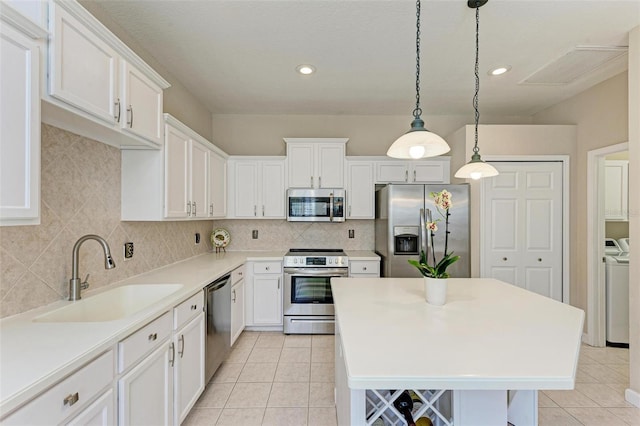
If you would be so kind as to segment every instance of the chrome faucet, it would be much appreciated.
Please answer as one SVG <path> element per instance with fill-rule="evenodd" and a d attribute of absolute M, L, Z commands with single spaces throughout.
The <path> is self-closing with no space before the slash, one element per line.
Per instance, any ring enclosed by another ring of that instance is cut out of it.
<path fill-rule="evenodd" d="M 81 245 L 86 241 L 90 239 L 98 241 L 103 247 L 105 258 L 105 269 L 113 269 L 116 265 L 110 253 L 110 249 L 108 243 L 100 236 L 91 234 L 87 234 L 79 238 L 76 242 L 73 248 L 72 259 L 72 277 L 69 282 L 69 301 L 81 300 L 81 290 L 88 288 L 88 274 L 83 283 L 83 281 L 79 278 L 79 250 Z"/>

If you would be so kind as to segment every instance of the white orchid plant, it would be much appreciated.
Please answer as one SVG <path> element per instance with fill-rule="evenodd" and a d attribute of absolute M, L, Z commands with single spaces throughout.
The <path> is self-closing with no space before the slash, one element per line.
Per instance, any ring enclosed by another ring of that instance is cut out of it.
<path fill-rule="evenodd" d="M 430 217 L 427 218 L 426 227 L 429 234 L 432 249 L 431 252 L 432 256 L 431 263 L 424 251 L 421 251 L 419 260 L 410 259 L 409 263 L 416 267 L 423 276 L 434 278 L 447 278 L 451 275 L 445 270 L 452 264 L 459 260 L 461 257 L 448 252 L 449 225 L 450 209 L 452 205 L 452 198 L 451 193 L 444 189 L 439 192 L 431 192 L 429 196 L 433 197 L 437 212 L 442 217 L 432 221 Z M 434 248 L 434 236 L 438 229 L 438 224 L 442 219 L 445 222 L 445 243 L 443 256 L 441 260 L 437 261 Z"/>

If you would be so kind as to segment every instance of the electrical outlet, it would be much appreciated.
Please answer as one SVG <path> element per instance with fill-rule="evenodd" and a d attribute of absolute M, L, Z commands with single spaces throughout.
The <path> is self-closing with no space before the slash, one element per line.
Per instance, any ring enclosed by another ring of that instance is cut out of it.
<path fill-rule="evenodd" d="M 124 257 L 125 259 L 129 259 L 133 257 L 134 251 L 134 243 L 132 242 L 127 242 L 125 243 L 124 244 Z"/>
<path fill-rule="evenodd" d="M 199 244 L 200 242 L 200 233 L 195 233 L 195 244 Z"/>
<path fill-rule="evenodd" d="M 258 230 L 252 230 L 252 239 L 258 239 Z"/>
<path fill-rule="evenodd" d="M 348 232 L 348 238 L 352 239 L 355 238 L 355 231 L 353 229 L 349 229 Z"/>

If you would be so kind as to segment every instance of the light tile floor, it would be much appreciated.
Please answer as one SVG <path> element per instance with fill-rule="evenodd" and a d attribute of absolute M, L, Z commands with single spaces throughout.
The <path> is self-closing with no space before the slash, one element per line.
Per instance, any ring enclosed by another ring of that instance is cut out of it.
<path fill-rule="evenodd" d="M 286 335 L 269 332 L 243 332 L 229 356 L 218 370 L 191 412 L 183 424 L 188 426 L 217 425 L 250 426 L 270 425 L 277 426 L 336 426 L 336 415 L 333 400 L 334 376 L 334 336 L 316 335 Z M 616 348 L 595 348 L 583 345 L 579 362 L 575 389 L 566 391 L 539 391 L 539 426 L 546 426 L 618 426 L 640 426 L 640 408 L 633 407 L 624 400 L 624 390 L 628 387 L 629 367 L 628 350 Z"/>

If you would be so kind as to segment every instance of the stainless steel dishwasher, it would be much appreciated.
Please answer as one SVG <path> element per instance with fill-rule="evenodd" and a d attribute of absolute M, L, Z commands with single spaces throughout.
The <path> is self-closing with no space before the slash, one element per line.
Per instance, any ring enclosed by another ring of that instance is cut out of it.
<path fill-rule="evenodd" d="M 216 280 L 208 285 L 205 289 L 207 320 L 205 356 L 205 372 L 206 383 L 209 382 L 217 369 L 227 356 L 230 351 L 231 311 L 231 290 L 230 273 Z"/>

